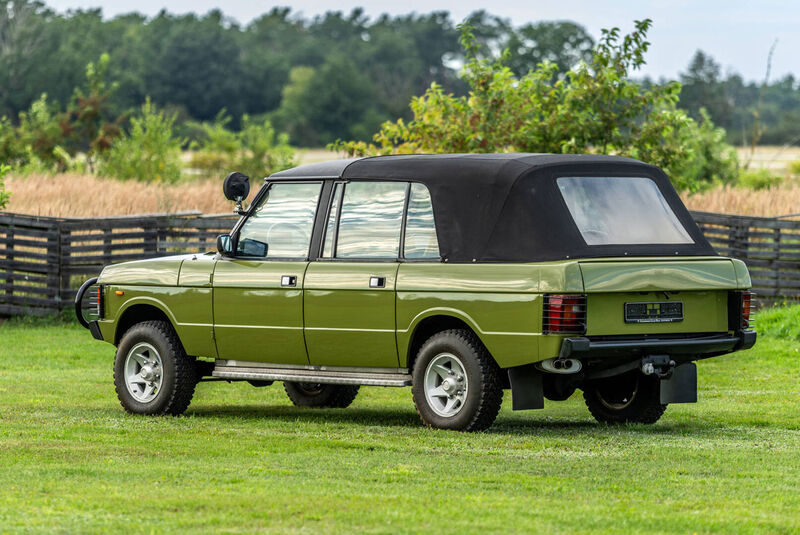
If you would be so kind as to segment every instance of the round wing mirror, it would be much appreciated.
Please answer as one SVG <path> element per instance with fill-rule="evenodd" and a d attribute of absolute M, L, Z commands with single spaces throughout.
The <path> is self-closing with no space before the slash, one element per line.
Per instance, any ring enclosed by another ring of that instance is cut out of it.
<path fill-rule="evenodd" d="M 242 212 L 242 202 L 248 197 L 250 189 L 249 177 L 240 172 L 232 172 L 225 177 L 223 184 L 223 193 L 227 199 L 236 203 L 236 212 Z"/>

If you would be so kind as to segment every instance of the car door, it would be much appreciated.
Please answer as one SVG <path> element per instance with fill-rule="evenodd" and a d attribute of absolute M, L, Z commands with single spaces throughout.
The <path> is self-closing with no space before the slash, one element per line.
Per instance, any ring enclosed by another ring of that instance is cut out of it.
<path fill-rule="evenodd" d="M 317 365 L 360 367 L 398 367 L 395 324 L 395 290 L 403 217 L 409 183 L 382 181 L 352 181 L 336 183 L 329 207 L 321 258 L 309 264 L 304 283 L 304 299 L 305 335 L 310 364 Z"/>
<path fill-rule="evenodd" d="M 216 265 L 213 280 L 214 335 L 219 359 L 291 364 L 308 364 L 303 333 L 303 287 L 314 223 L 322 188 L 322 182 L 276 182 L 269 185 L 267 191 L 258 197 L 250 214 L 232 238 L 234 246 L 234 256 L 221 258 Z"/>

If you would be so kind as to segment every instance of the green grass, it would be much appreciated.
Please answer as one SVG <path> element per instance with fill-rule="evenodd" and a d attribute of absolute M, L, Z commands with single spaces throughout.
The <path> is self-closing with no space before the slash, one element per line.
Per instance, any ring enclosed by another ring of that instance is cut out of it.
<path fill-rule="evenodd" d="M 595 424 L 578 395 L 563 403 L 548 403 L 544 411 L 511 412 L 509 395 L 500 416 L 488 433 L 466 434 L 429 430 L 420 426 L 407 389 L 363 388 L 351 409 L 315 410 L 292 408 L 279 383 L 267 388 L 215 383 L 202 383 L 186 416 L 175 418 L 132 417 L 121 410 L 111 382 L 113 347 L 92 340 L 88 332 L 70 324 L 35 321 L 6 322 L 0 326 L 0 532 L 108 533 L 219 532 L 233 533 L 272 532 L 583 533 L 597 531 L 612 533 L 800 533 L 800 345 L 795 330 L 777 328 L 782 320 L 797 320 L 800 308 L 767 313 L 770 336 L 762 338 L 752 350 L 699 363 L 699 404 L 671 406 L 657 425 L 612 428 Z"/>

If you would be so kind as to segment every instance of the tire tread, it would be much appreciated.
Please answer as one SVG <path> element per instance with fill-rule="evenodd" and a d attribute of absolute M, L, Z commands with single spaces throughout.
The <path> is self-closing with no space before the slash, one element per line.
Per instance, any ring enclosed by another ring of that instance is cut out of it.
<path fill-rule="evenodd" d="M 123 340 L 128 333 L 137 328 L 148 328 L 156 331 L 164 337 L 169 345 L 175 357 L 175 373 L 172 386 L 169 390 L 171 395 L 163 408 L 155 414 L 178 416 L 185 412 L 191 402 L 198 379 L 198 374 L 194 358 L 187 355 L 179 338 L 171 325 L 164 321 L 152 320 L 137 323 L 130 327 L 122 337 Z M 123 399 L 120 383 L 117 378 L 115 365 L 114 375 L 115 391 L 125 411 L 131 414 L 140 414 L 126 405 Z"/>

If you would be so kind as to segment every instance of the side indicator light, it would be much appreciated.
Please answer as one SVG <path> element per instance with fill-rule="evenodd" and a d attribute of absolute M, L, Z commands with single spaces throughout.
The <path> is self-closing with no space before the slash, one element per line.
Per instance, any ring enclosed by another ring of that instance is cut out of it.
<path fill-rule="evenodd" d="M 120 296 L 124 295 L 124 291 L 118 290 L 116 292 L 115 290 L 115 294 L 118 296 Z"/>

